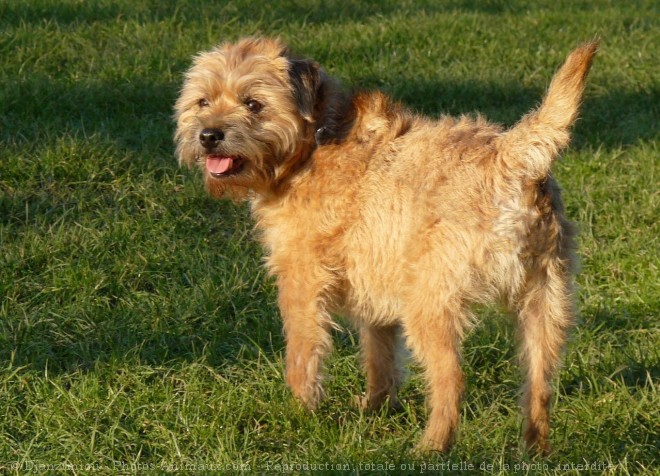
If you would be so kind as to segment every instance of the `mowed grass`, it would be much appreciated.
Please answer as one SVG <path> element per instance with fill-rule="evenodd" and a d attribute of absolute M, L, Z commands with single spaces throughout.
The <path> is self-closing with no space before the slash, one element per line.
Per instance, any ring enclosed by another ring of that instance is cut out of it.
<path fill-rule="evenodd" d="M 658 470 L 659 445 L 660 263 L 659 221 L 660 21 L 656 2 L 488 1 L 269 2 L 0 0 L 0 470 L 18 475 L 30 470 L 93 473 L 155 471 L 350 474 L 415 474 L 432 468 L 442 473 L 582 474 L 585 464 L 592 473 L 651 474 Z M 328 362 L 327 399 L 315 415 L 306 413 L 292 399 L 284 384 L 283 341 L 275 288 L 261 267 L 262 252 L 254 242 L 248 207 L 207 199 L 197 174 L 177 168 L 172 146 L 172 106 L 191 55 L 218 42 L 254 34 L 278 35 L 351 85 L 382 89 L 420 112 L 432 115 L 480 112 L 508 125 L 537 104 L 553 72 L 574 45 L 598 35 L 604 40 L 591 74 L 573 145 L 554 169 L 563 187 L 568 213 L 580 226 L 579 320 L 555 386 L 551 458 L 526 456 L 520 442 L 522 420 L 518 406 L 520 376 L 515 357 L 515 332 L 509 320 L 492 308 L 479 311 L 485 320 L 465 341 L 464 362 L 467 384 L 458 443 L 449 455 L 415 456 L 412 449 L 425 423 L 424 385 L 415 366 L 401 393 L 404 411 L 395 415 L 364 415 L 351 402 L 365 390 L 357 356 L 357 339 L 350 329 L 336 335 L 336 351 Z"/>

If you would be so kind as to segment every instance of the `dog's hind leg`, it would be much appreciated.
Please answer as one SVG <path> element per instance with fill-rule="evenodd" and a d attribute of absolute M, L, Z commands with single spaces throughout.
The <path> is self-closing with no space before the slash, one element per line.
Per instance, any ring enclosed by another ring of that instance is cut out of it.
<path fill-rule="evenodd" d="M 523 391 L 524 439 L 528 449 L 543 454 L 549 454 L 549 417 L 552 392 L 550 382 L 559 363 L 566 339 L 566 334 L 574 319 L 574 311 L 571 296 L 571 286 L 567 262 L 554 257 L 532 271 L 528 277 L 524 293 L 519 302 L 519 328 L 521 336 L 521 359 L 526 371 L 526 380 Z"/>

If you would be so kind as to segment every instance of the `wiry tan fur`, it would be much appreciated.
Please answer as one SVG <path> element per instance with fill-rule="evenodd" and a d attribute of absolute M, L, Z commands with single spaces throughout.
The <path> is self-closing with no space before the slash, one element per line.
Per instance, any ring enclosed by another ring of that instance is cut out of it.
<path fill-rule="evenodd" d="M 559 189 L 549 170 L 553 161 L 569 141 L 569 129 L 576 116 L 586 76 L 598 44 L 592 41 L 574 50 L 554 78 L 542 104 L 508 131 L 481 119 L 443 117 L 433 120 L 418 116 L 378 92 L 348 94 L 314 62 L 294 57 L 279 40 L 248 38 L 199 55 L 188 73 L 176 108 L 176 150 L 181 163 L 201 166 L 208 190 L 214 196 L 249 200 L 271 272 L 276 276 L 286 339 L 286 379 L 294 394 L 313 410 L 322 396 L 322 361 L 331 349 L 332 315 L 344 315 L 359 328 L 367 381 L 366 406 L 397 405 L 397 387 L 400 382 L 399 341 L 403 338 L 425 370 L 430 413 L 421 448 L 448 450 L 458 425 L 464 381 L 460 359 L 460 342 L 473 320 L 470 305 L 499 300 L 517 313 L 521 340 L 521 358 L 527 373 L 523 399 L 525 422 L 524 438 L 529 448 L 548 452 L 550 382 L 573 318 L 571 275 L 574 264 L 574 229 L 564 216 Z M 238 170 L 214 176 L 204 166 L 209 157 L 231 157 Z M 209 128 L 222 132 L 222 138 L 210 148 L 201 145 L 200 132 Z M 246 105 L 256 99 L 262 108 L 253 111 Z"/>

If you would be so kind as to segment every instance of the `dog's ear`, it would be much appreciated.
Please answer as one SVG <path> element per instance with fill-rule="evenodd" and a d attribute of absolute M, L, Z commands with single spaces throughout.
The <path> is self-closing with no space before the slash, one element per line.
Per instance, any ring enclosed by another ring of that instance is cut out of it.
<path fill-rule="evenodd" d="M 303 59 L 289 59 L 289 76 L 293 89 L 294 97 L 303 118 L 310 123 L 314 122 L 314 117 L 315 107 L 319 100 L 319 93 L 321 82 L 320 66 L 314 61 Z"/>

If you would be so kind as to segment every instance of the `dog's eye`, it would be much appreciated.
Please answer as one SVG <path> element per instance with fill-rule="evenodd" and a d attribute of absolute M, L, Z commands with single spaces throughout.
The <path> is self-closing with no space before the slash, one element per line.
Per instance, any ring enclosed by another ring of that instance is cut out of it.
<path fill-rule="evenodd" d="M 209 106 L 210 104 L 208 100 L 204 98 L 202 98 L 198 100 L 198 105 L 200 108 L 204 108 Z"/>
<path fill-rule="evenodd" d="M 249 99 L 245 101 L 245 103 L 246 107 L 253 113 L 258 113 L 263 107 L 263 105 L 259 102 L 253 99 Z"/>

